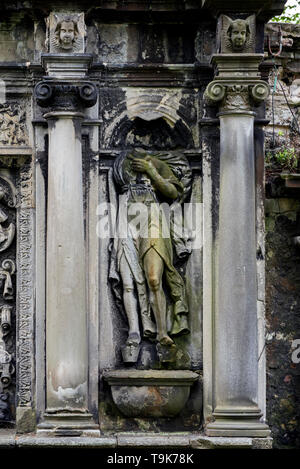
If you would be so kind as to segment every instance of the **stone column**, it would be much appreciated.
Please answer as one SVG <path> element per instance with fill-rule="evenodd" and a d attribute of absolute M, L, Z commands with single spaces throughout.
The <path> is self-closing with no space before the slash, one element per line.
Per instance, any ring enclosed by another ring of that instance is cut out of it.
<path fill-rule="evenodd" d="M 83 410 L 87 408 L 87 341 L 84 232 L 83 219 L 82 168 L 80 130 L 80 121 L 84 115 L 79 113 L 66 111 L 48 113 L 43 117 L 47 118 L 49 131 L 48 193 L 47 224 L 47 252 L 46 309 L 47 313 L 46 322 L 47 389 L 47 410 L 70 407 Z"/>
<path fill-rule="evenodd" d="M 71 427 L 77 429 L 89 427 L 88 401 L 87 314 L 83 198 L 82 167 L 81 123 L 83 116 L 82 108 L 94 105 L 97 98 L 95 87 L 90 83 L 83 83 L 79 86 L 73 84 L 44 81 L 36 86 L 35 93 L 38 103 L 42 106 L 51 107 L 51 112 L 47 112 L 44 116 L 47 120 L 49 137 L 48 166 L 47 235 L 46 260 L 46 422 L 42 427 L 49 428 Z"/>
<path fill-rule="evenodd" d="M 265 82 L 259 81 L 258 66 L 262 58 L 259 54 L 220 54 L 213 57 L 213 61 L 217 68 L 217 78 L 208 85 L 205 94 L 210 103 L 219 104 L 220 130 L 220 181 L 219 204 L 219 225 L 214 254 L 214 326 L 213 337 L 214 349 L 213 372 L 213 421 L 207 425 L 206 432 L 209 436 L 268 436 L 270 432 L 267 425 L 260 422 L 261 412 L 258 406 L 257 286 L 256 271 L 256 225 L 254 141 L 254 117 L 253 106 L 268 97 L 269 89 Z"/>

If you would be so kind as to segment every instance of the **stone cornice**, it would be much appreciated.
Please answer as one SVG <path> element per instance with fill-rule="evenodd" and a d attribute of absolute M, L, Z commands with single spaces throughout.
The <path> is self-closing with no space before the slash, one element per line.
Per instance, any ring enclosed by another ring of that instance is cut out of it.
<path fill-rule="evenodd" d="M 211 66 L 207 64 L 194 63 L 190 64 L 131 64 L 127 63 L 121 64 L 111 64 L 95 63 L 90 70 L 90 78 L 98 77 L 101 73 L 100 83 L 109 86 L 115 86 L 117 82 L 121 85 L 129 84 L 132 86 L 151 87 L 155 86 L 174 87 L 196 87 L 203 83 L 205 84 L 212 79 L 213 73 Z"/>
<path fill-rule="evenodd" d="M 286 0 L 249 0 L 242 2 L 239 0 L 202 0 L 202 8 L 210 11 L 216 17 L 222 13 L 229 13 L 234 15 L 236 13 L 240 14 L 243 13 L 256 13 L 257 17 L 261 20 L 266 22 L 267 21 L 274 16 L 281 14 L 285 6 Z"/>
<path fill-rule="evenodd" d="M 106 371 L 104 374 L 104 379 L 111 385 L 137 385 L 139 386 L 144 385 L 151 386 L 149 385 L 164 386 L 187 386 L 200 379 L 200 376 L 196 373 L 189 370 L 123 370 Z"/>

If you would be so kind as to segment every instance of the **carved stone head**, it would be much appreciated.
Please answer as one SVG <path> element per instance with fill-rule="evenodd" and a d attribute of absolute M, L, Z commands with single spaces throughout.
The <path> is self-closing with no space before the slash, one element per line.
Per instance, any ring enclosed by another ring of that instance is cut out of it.
<path fill-rule="evenodd" d="M 83 53 L 84 51 L 85 26 L 83 13 L 79 14 L 71 13 L 73 14 L 59 13 L 51 13 L 47 20 L 47 25 L 48 37 L 47 44 L 49 44 L 49 53 Z"/>
<path fill-rule="evenodd" d="M 245 19 L 236 19 L 234 20 L 225 15 L 221 15 L 221 53 L 243 52 L 246 53 L 255 51 L 255 15 L 252 15 Z"/>
<path fill-rule="evenodd" d="M 61 48 L 68 50 L 73 48 L 74 47 L 74 43 L 78 34 L 77 22 L 76 22 L 70 18 L 72 17 L 66 17 L 61 21 L 57 24 L 55 32 L 56 37 L 59 44 Z"/>
<path fill-rule="evenodd" d="M 232 21 L 232 22 L 228 29 L 227 33 L 230 39 L 232 46 L 233 50 L 238 51 L 242 50 L 244 48 L 247 38 L 250 34 L 250 30 L 248 22 L 246 20 L 238 19 L 234 21 Z"/>

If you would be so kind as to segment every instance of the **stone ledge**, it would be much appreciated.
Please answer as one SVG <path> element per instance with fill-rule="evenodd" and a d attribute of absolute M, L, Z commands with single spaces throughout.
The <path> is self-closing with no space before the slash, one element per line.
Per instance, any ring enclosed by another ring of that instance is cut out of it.
<path fill-rule="evenodd" d="M 190 446 L 194 449 L 272 449 L 272 445 L 273 439 L 269 437 L 263 438 L 229 437 L 211 437 L 200 435 L 196 435 L 191 438 L 190 442 Z"/>
<path fill-rule="evenodd" d="M 19 156 L 31 156 L 33 152 L 32 147 L 26 146 L 20 146 L 16 145 L 14 146 L 0 146 L 0 156 L 8 156 L 6 157 L 14 156 L 18 157 Z"/>
<path fill-rule="evenodd" d="M 89 437 L 44 437 L 28 436 L 26 437 L 20 437 L 16 439 L 16 446 L 22 448 L 30 448 L 34 447 L 38 448 L 55 447 L 65 447 L 96 448 L 115 448 L 117 444 L 116 438 L 112 437 L 101 437 L 97 438 Z"/>
<path fill-rule="evenodd" d="M 97 438 L 89 437 L 50 437 L 38 436 L 35 434 L 29 434 L 26 436 L 17 436 L 13 430 L 3 429 L 0 432 L 0 449 L 17 447 L 22 448 L 46 448 L 55 447 L 66 448 L 70 447 L 87 448 L 134 448 L 138 449 L 145 448 L 175 448 L 191 448 L 195 450 L 206 449 L 271 449 L 273 440 L 270 438 L 209 437 L 202 434 L 191 434 L 187 433 L 169 434 L 130 434 L 124 433 L 106 437 L 102 436 Z"/>
<path fill-rule="evenodd" d="M 138 434 L 132 435 L 123 433 L 116 435 L 118 447 L 134 447 L 138 448 L 157 447 L 190 447 L 190 434 L 156 434 L 152 435 L 146 434 Z"/>
<path fill-rule="evenodd" d="M 0 429 L 0 448 L 10 448 L 15 446 L 16 444 L 15 440 L 16 436 L 14 430 L 8 429 Z"/>
<path fill-rule="evenodd" d="M 104 379 L 111 385 L 115 385 L 124 386 L 128 385 L 135 386 L 187 386 L 200 379 L 198 374 L 189 370 L 130 370 L 122 369 L 120 370 L 116 370 L 104 371 L 103 374 Z"/>

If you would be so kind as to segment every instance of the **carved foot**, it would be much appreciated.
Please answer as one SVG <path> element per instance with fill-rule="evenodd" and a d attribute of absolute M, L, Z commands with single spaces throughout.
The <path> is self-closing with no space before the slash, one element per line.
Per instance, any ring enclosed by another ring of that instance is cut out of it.
<path fill-rule="evenodd" d="M 174 343 L 172 339 L 167 335 L 162 335 L 164 336 L 158 337 L 158 342 L 163 346 L 170 346 L 174 345 Z"/>
<path fill-rule="evenodd" d="M 155 338 L 156 336 L 156 327 L 152 321 L 146 322 L 148 323 L 144 322 L 144 332 L 143 334 L 145 338 Z"/>
<path fill-rule="evenodd" d="M 125 345 L 122 349 L 122 354 L 123 362 L 126 363 L 135 363 L 137 362 L 140 350 L 140 345 L 135 343 L 136 344 L 129 345 Z"/>
<path fill-rule="evenodd" d="M 141 340 L 140 335 L 139 333 L 135 332 L 131 333 L 129 333 L 126 343 L 126 346 L 132 346 L 130 345 L 137 346 L 139 345 Z"/>

